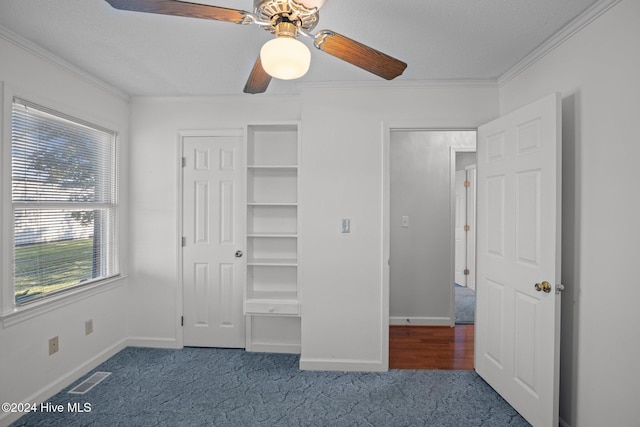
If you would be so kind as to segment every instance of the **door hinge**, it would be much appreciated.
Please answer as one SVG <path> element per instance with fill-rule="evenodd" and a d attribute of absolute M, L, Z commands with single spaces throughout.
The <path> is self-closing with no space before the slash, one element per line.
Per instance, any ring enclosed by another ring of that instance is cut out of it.
<path fill-rule="evenodd" d="M 464 271 L 464 275 L 469 275 L 470 273 L 469 269 L 465 269 Z"/>
<path fill-rule="evenodd" d="M 186 237 L 182 237 L 181 240 L 181 246 L 184 247 L 186 246 Z"/>
<path fill-rule="evenodd" d="M 186 157 L 182 157 L 181 160 L 181 164 L 183 168 L 186 167 L 187 160 Z"/>
<path fill-rule="evenodd" d="M 469 225 L 465 225 L 464 227 L 464 231 L 468 232 L 469 230 L 470 232 L 470 227 Z"/>
<path fill-rule="evenodd" d="M 469 180 L 465 180 L 464 183 L 464 187 L 466 188 L 470 187 L 471 184 Z"/>
<path fill-rule="evenodd" d="M 184 326 L 184 316 L 181 316 L 181 326 Z"/>

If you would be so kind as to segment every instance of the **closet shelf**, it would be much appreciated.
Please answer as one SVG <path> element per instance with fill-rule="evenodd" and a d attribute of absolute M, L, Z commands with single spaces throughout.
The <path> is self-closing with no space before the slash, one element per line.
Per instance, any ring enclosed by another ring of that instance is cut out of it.
<path fill-rule="evenodd" d="M 285 206 L 297 207 L 299 203 L 295 202 L 250 202 L 246 204 L 249 206 L 263 206 L 267 207 L 271 206 L 280 207 L 287 207 Z"/>
<path fill-rule="evenodd" d="M 273 259 L 262 258 L 258 259 L 247 259 L 247 266 L 264 266 L 285 267 L 297 267 L 298 263 L 297 259 Z"/>
<path fill-rule="evenodd" d="M 297 238 L 298 234 L 295 232 L 252 232 L 247 234 L 247 238 Z"/>
<path fill-rule="evenodd" d="M 247 297 L 247 300 L 256 301 L 262 301 L 264 300 L 276 302 L 280 302 L 288 304 L 294 303 L 298 303 L 298 296 L 296 291 L 285 291 L 263 290 L 252 290 Z"/>
<path fill-rule="evenodd" d="M 244 303 L 244 310 L 245 314 L 269 315 L 290 316 L 299 316 L 300 312 L 300 303 L 296 300 L 272 299 L 247 299 Z"/>
<path fill-rule="evenodd" d="M 297 170 L 299 166 L 295 165 L 286 165 L 282 164 L 284 165 L 248 165 L 247 168 L 250 169 L 255 169 L 274 170 Z"/>

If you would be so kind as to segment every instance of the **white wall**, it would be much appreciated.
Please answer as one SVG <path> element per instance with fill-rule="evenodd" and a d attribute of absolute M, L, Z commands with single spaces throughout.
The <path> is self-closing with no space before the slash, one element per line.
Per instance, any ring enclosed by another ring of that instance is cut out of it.
<path fill-rule="evenodd" d="M 75 297 L 73 303 L 68 299 L 43 308 L 32 308 L 2 319 L 0 326 L 0 402 L 37 402 L 47 398 L 72 382 L 104 360 L 124 347 L 127 335 L 126 317 L 120 316 L 127 297 L 125 278 L 102 287 L 100 291 L 84 291 Z M 0 200 L 3 215 L 1 280 L 4 286 L 11 277 L 11 248 L 7 246 L 6 229 L 11 212 L 10 199 L 5 179 L 9 175 L 10 137 L 8 130 L 11 98 L 14 94 L 43 105 L 118 131 L 121 154 L 127 151 L 129 108 L 126 98 L 107 90 L 98 83 L 79 72 L 73 72 L 44 52 L 0 28 L 0 77 L 4 101 L 0 109 L 3 126 L 1 137 L 3 190 Z M 120 208 L 123 251 L 123 260 L 127 259 L 127 159 L 121 155 L 121 179 L 122 187 Z M 59 335 L 59 352 L 48 356 L 48 339 Z M 6 309 L 12 307 L 12 291 L 3 293 L 2 306 Z M 0 413 L 0 426 L 16 419 L 18 414 Z M 84 322 L 93 318 L 94 332 L 85 337 Z M 125 273 L 127 267 L 125 261 L 121 267 Z"/>
<path fill-rule="evenodd" d="M 178 264 L 178 137 L 179 130 L 243 129 L 246 124 L 276 121 L 300 120 L 300 102 L 298 97 L 274 97 L 267 95 L 239 95 L 234 96 L 211 98 L 138 98 L 132 100 L 131 157 L 131 237 L 129 331 L 132 344 L 175 348 L 182 346 L 179 319 L 182 313 L 181 292 Z"/>
<path fill-rule="evenodd" d="M 452 173 L 451 148 L 476 149 L 476 131 L 429 131 L 401 130 L 391 132 L 390 147 L 390 295 L 389 312 L 391 324 L 436 325 L 452 325 L 452 277 L 454 266 L 452 255 Z M 408 216 L 410 226 L 402 227 L 402 216 Z"/>
<path fill-rule="evenodd" d="M 640 5 L 637 0 L 624 0 L 500 89 L 500 109 L 507 112 L 557 90 L 562 94 L 563 132 L 563 247 L 562 280 L 566 287 L 562 303 L 561 386 L 560 416 L 568 425 L 584 427 L 609 425 L 638 426 L 637 392 L 640 375 L 637 366 L 640 355 L 640 341 L 636 321 L 640 292 L 635 271 L 639 256 L 640 230 L 637 226 L 640 203 L 636 184 L 640 143 L 637 123 L 640 117 Z"/>
<path fill-rule="evenodd" d="M 456 152 L 456 171 L 464 170 L 469 166 L 477 164 L 477 156 L 475 152 Z"/>
<path fill-rule="evenodd" d="M 371 370 L 384 370 L 387 349 L 388 293 L 388 269 L 383 258 L 384 225 L 383 214 L 384 158 L 385 127 L 457 127 L 474 127 L 497 116 L 497 92 L 495 87 L 481 86 L 430 86 L 414 87 L 399 85 L 382 88 L 364 87 L 348 88 L 306 87 L 302 96 L 303 145 L 302 150 L 302 215 L 301 253 L 303 269 L 302 286 L 302 347 L 301 366 L 306 369 Z M 341 218 L 351 218 L 351 234 L 340 234 Z"/>

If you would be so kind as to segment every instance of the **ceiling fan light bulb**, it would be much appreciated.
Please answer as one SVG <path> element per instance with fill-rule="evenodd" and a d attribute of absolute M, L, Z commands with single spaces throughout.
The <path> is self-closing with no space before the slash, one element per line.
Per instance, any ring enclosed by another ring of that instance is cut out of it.
<path fill-rule="evenodd" d="M 288 37 L 277 37 L 264 44 L 260 53 L 260 57 L 263 69 L 270 75 L 275 78 L 285 80 L 290 80 L 299 78 L 305 75 L 310 67 L 311 55 L 308 47 L 298 40 Z"/>

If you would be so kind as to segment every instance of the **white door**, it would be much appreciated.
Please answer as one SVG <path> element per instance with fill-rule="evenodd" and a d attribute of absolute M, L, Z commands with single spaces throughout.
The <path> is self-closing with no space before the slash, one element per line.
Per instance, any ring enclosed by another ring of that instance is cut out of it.
<path fill-rule="evenodd" d="M 242 254 L 245 234 L 244 208 L 245 204 L 243 143 L 242 134 L 238 131 L 238 135 L 218 136 L 182 136 L 183 164 L 183 243 L 182 254 L 184 335 L 183 340 L 185 346 L 245 348 L 245 319 L 242 309 L 244 283 L 246 279 L 244 258 Z"/>
<path fill-rule="evenodd" d="M 466 174 L 469 184 L 467 188 L 467 212 L 466 210 L 467 223 L 469 227 L 466 235 L 467 241 L 466 250 L 467 268 L 470 273 L 466 276 L 467 286 L 470 289 L 475 290 L 476 286 L 476 234 L 477 230 L 476 223 L 476 190 L 477 186 L 476 181 L 476 166 L 474 165 L 466 168 Z"/>
<path fill-rule="evenodd" d="M 498 119 L 479 128 L 478 141 L 477 267 L 476 368 L 478 373 L 535 427 L 558 427 L 560 295 L 556 293 L 556 284 L 560 283 L 561 131 L 559 94 L 554 94 Z M 550 292 L 537 291 L 535 285 L 545 281 L 551 284 Z"/>
<path fill-rule="evenodd" d="M 465 183 L 466 179 L 466 170 L 461 170 L 455 172 L 455 226 L 454 230 L 455 240 L 455 257 L 454 255 L 455 270 L 454 279 L 456 284 L 463 286 L 467 286 L 467 278 L 464 271 L 467 267 L 467 239 L 465 227 L 467 224 L 466 212 L 467 214 L 467 199 Z"/>

